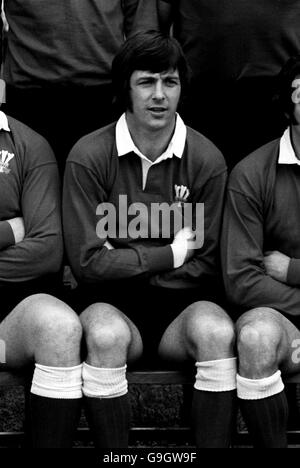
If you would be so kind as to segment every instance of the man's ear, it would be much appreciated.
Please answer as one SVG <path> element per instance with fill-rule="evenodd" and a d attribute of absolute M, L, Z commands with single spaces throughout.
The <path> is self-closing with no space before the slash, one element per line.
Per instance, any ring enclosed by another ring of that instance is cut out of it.
<path fill-rule="evenodd" d="M 291 86 L 294 90 L 291 97 L 293 103 L 295 104 L 299 104 L 300 102 L 300 78 L 297 78 L 293 81 Z"/>

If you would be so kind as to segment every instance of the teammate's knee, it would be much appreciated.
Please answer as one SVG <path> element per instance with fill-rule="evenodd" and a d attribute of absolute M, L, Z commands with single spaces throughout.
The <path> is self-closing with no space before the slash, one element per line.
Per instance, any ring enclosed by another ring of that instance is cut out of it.
<path fill-rule="evenodd" d="M 128 325 L 120 313 L 113 307 L 107 304 L 95 304 L 84 311 L 81 317 L 81 321 L 88 351 L 90 353 L 103 354 L 121 352 L 127 353 L 128 348 L 131 342 L 131 332 Z"/>
<path fill-rule="evenodd" d="M 40 294 L 28 298 L 34 308 L 33 323 L 33 327 L 36 333 L 42 337 L 50 337 L 56 341 L 62 341 L 62 343 L 70 342 L 77 343 L 81 340 L 82 334 L 82 327 L 78 316 L 68 305 L 56 298 L 45 294 Z"/>
<path fill-rule="evenodd" d="M 235 340 L 235 331 L 234 324 L 224 310 L 214 303 L 204 302 L 198 302 L 190 306 L 189 315 L 188 313 L 186 332 L 188 340 L 192 346 L 201 348 L 205 347 L 206 349 L 215 347 L 220 348 L 228 348 L 233 347 Z"/>
<path fill-rule="evenodd" d="M 66 304 L 54 297 L 44 294 L 38 294 L 29 297 L 23 301 L 22 305 L 24 312 L 22 319 L 22 329 L 24 333 L 25 346 L 36 362 L 45 363 L 49 365 L 67 366 L 75 365 L 79 363 L 80 348 L 82 335 L 82 329 L 80 321 L 76 313 Z"/>
<path fill-rule="evenodd" d="M 258 315 L 257 317 L 253 316 L 251 320 L 241 320 L 238 324 L 237 345 L 239 360 L 240 370 L 247 374 L 251 370 L 263 371 L 265 369 L 276 368 L 278 364 L 278 355 L 282 334 L 279 325 L 269 316 L 265 317 Z"/>

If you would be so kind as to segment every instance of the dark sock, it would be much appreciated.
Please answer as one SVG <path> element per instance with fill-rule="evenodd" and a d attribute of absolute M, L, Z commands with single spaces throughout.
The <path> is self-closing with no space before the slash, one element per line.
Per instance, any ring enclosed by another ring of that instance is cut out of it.
<path fill-rule="evenodd" d="M 68 448 L 72 447 L 74 432 L 77 426 L 80 415 L 81 403 L 82 399 L 55 399 L 38 396 L 30 393 L 30 413 L 32 440 L 33 448 Z"/>
<path fill-rule="evenodd" d="M 299 410 L 300 408 L 298 408 L 299 403 L 298 390 L 300 390 L 300 389 L 297 385 L 291 384 L 293 385 L 286 385 L 285 388 L 285 392 L 288 403 L 289 408 L 288 421 L 287 426 L 292 430 L 298 430 L 299 428 Z M 300 397 L 300 392 L 299 395 Z"/>
<path fill-rule="evenodd" d="M 254 447 L 267 448 L 283 448 L 287 447 L 287 439 L 286 432 L 288 416 L 288 405 L 286 396 L 284 390 L 283 392 L 270 397 L 258 400 L 239 400 L 242 414 L 245 420 L 249 432 L 253 441 Z"/>
<path fill-rule="evenodd" d="M 194 430 L 197 448 L 228 448 L 230 445 L 233 428 L 236 423 L 236 409 L 237 405 L 236 390 L 223 392 L 211 392 L 194 389 L 192 408 L 192 423 Z"/>
<path fill-rule="evenodd" d="M 128 447 L 128 442 L 130 419 L 130 410 L 129 395 L 128 394 L 115 398 L 98 398 L 84 397 L 86 416 L 93 435 L 95 446 L 97 448 L 124 448 Z"/>

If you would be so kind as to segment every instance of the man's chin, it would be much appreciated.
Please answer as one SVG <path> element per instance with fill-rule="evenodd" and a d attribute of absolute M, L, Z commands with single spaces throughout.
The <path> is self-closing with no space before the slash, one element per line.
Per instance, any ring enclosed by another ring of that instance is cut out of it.
<path fill-rule="evenodd" d="M 169 128 L 169 125 L 165 122 L 154 122 L 153 124 L 152 122 L 150 126 L 149 124 L 149 129 L 155 132 L 156 131 L 157 131 Z"/>
<path fill-rule="evenodd" d="M 154 130 L 158 130 L 167 129 L 171 128 L 174 124 L 174 119 L 167 119 L 162 117 L 158 118 L 152 118 L 149 123 L 149 127 L 150 127 Z"/>

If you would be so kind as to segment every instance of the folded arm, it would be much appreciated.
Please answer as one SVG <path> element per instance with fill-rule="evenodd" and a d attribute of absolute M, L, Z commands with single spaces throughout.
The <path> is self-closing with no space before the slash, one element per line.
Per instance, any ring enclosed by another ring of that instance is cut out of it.
<path fill-rule="evenodd" d="M 196 233 L 195 249 L 192 256 L 181 267 L 174 270 L 157 276 L 150 281 L 158 285 L 169 284 L 173 281 L 189 285 L 192 283 L 199 285 L 205 281 L 220 276 L 219 247 L 220 234 L 224 194 L 227 175 L 226 170 L 220 175 L 213 177 L 202 187 L 198 189 L 194 196 L 193 221 L 193 228 Z M 204 212 L 194 209 L 197 203 L 203 207 Z M 202 245 L 199 245 L 200 240 Z"/>
<path fill-rule="evenodd" d="M 14 221 L 14 219 L 21 219 L 19 218 L 15 218 L 11 220 L 0 221 L 0 251 L 10 246 L 15 244 L 15 234 L 13 230 L 13 226 L 12 225 Z"/>
<path fill-rule="evenodd" d="M 242 309 L 249 309 L 263 306 L 273 308 L 288 315 L 300 315 L 300 290 L 285 283 L 275 278 L 276 274 L 271 269 L 271 263 L 266 268 L 264 250 L 264 223 L 262 207 L 258 201 L 235 190 L 229 190 L 224 215 L 222 239 L 222 252 L 223 274 L 225 286 L 229 299 Z"/>
<path fill-rule="evenodd" d="M 57 272 L 61 266 L 62 256 L 62 239 L 60 209 L 59 178 L 55 162 L 48 164 L 44 164 L 29 170 L 24 179 L 22 188 L 21 207 L 22 217 L 8 221 L 15 240 L 0 251 L 0 283 L 31 280 L 47 274 Z"/>
<path fill-rule="evenodd" d="M 97 207 L 108 200 L 103 183 L 95 173 L 79 164 L 70 161 L 66 166 L 63 201 L 63 223 L 66 248 L 70 264 L 76 277 L 80 280 L 91 283 L 103 280 L 110 280 L 128 278 L 154 274 L 172 269 L 175 265 L 171 245 L 157 246 L 148 246 L 143 243 L 134 242 L 128 247 L 122 248 L 118 244 L 118 248 L 112 248 L 114 243 L 112 238 L 97 235 Z"/>

